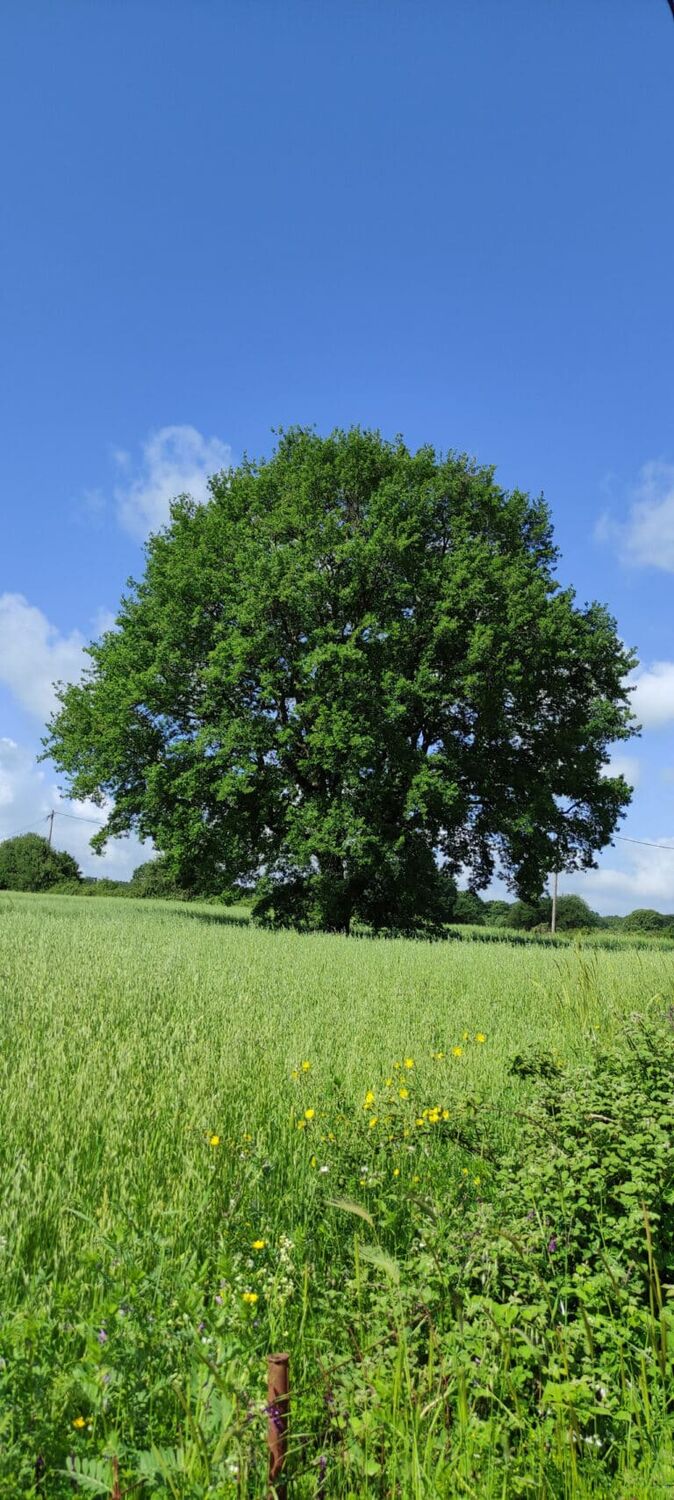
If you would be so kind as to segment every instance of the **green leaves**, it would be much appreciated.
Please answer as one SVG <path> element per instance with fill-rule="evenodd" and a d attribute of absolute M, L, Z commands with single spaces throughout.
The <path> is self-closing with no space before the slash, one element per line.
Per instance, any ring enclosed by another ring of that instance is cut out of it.
<path fill-rule="evenodd" d="M 444 457 L 356 429 L 325 437 L 292 428 L 271 459 L 214 479 L 209 504 L 176 503 L 170 526 L 148 543 L 146 572 L 121 603 L 117 627 L 90 648 L 91 669 L 81 684 L 64 688 L 45 743 L 75 795 L 115 799 L 106 830 L 95 841 L 134 827 L 165 855 L 168 877 L 184 889 L 215 892 L 239 880 L 264 879 L 256 912 L 263 920 L 347 931 L 354 918 L 376 928 L 441 929 L 451 914 L 449 878 L 468 868 L 475 889 L 487 884 L 497 864 L 524 895 L 537 895 L 550 868 L 586 866 L 609 838 L 631 795 L 623 779 L 602 777 L 611 743 L 632 732 L 625 678 L 635 660 L 617 638 L 614 621 L 599 604 L 580 610 L 556 582 L 550 520 L 544 502 L 498 488 L 492 471 L 454 454 Z"/>

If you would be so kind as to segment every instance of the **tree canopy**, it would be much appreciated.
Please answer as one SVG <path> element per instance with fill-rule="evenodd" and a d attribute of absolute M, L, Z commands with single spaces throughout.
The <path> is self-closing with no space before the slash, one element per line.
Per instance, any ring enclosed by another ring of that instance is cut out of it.
<path fill-rule="evenodd" d="M 115 628 L 89 647 L 90 666 L 79 684 L 64 686 L 45 743 L 75 797 L 114 798 L 114 807 L 93 845 L 134 828 L 161 851 L 178 884 L 194 890 L 242 879 L 257 879 L 257 910 L 276 920 L 347 930 L 354 917 L 375 928 L 445 921 L 456 874 L 467 871 L 472 889 L 483 889 L 498 868 L 521 897 L 538 896 L 548 871 L 591 866 L 631 798 L 624 778 L 605 774 L 610 745 L 634 732 L 625 679 L 636 658 L 618 639 L 614 620 L 600 603 L 578 608 L 572 590 L 559 587 L 550 515 L 544 501 L 498 486 L 492 470 L 453 453 L 446 457 L 357 429 L 323 438 L 302 428 L 282 433 L 273 457 L 213 476 L 206 505 L 183 496 L 173 504 L 170 525 L 148 542 L 145 571 L 122 600 Z"/>
<path fill-rule="evenodd" d="M 0 843 L 0 889 L 23 891 L 43 891 L 68 882 L 80 882 L 81 875 L 77 862 L 69 853 L 52 848 L 46 838 L 34 833 L 29 833 Z"/>

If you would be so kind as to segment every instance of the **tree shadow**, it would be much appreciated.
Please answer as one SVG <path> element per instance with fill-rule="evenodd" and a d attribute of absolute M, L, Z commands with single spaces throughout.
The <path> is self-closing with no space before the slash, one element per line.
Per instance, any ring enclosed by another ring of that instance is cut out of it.
<path fill-rule="evenodd" d="M 186 905 L 173 910 L 175 915 L 206 924 L 224 926 L 243 927 L 252 926 L 248 915 L 232 913 L 231 911 L 211 911 L 195 910 Z"/>

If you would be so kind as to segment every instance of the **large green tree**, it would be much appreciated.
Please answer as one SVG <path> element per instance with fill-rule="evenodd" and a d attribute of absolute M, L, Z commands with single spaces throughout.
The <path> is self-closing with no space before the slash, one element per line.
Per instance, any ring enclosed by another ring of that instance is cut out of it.
<path fill-rule="evenodd" d="M 80 684 L 64 687 L 45 743 L 75 797 L 114 798 L 114 808 L 94 845 L 133 827 L 162 851 L 180 884 L 192 889 L 258 876 L 258 907 L 275 918 L 346 930 L 354 917 L 378 927 L 440 921 L 452 910 L 455 874 L 468 871 L 472 888 L 483 889 L 497 867 L 521 895 L 537 895 L 549 869 L 590 866 L 631 798 L 623 777 L 604 775 L 610 745 L 633 732 L 625 679 L 635 659 L 618 639 L 614 620 L 599 603 L 580 608 L 555 579 L 556 551 L 546 504 L 498 486 L 493 471 L 454 454 L 445 457 L 358 429 L 323 437 L 295 428 L 281 436 L 274 456 L 213 477 L 208 504 L 177 499 L 169 526 L 148 542 L 145 573 L 122 600 L 116 627 L 89 648 L 91 664 Z"/>

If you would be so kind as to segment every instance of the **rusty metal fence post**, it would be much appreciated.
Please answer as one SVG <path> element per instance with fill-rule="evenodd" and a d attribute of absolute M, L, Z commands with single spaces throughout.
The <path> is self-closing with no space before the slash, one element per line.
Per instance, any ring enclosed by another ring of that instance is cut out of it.
<path fill-rule="evenodd" d="M 289 1353 L 281 1353 L 268 1356 L 267 1431 L 267 1442 L 269 1457 L 269 1490 L 270 1500 L 286 1500 L 287 1490 L 286 1462 L 289 1413 Z"/>

